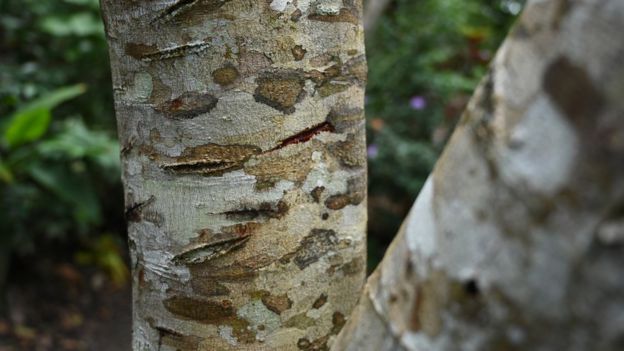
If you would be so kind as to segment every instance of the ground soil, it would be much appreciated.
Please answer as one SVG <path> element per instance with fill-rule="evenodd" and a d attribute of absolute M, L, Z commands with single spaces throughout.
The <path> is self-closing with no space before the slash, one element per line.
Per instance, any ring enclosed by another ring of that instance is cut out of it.
<path fill-rule="evenodd" d="M 66 350 L 121 351 L 130 350 L 131 332 L 131 294 L 129 284 L 115 285 L 104 271 L 96 266 L 78 265 L 74 257 L 75 249 L 62 248 L 58 250 L 49 250 L 34 257 L 13 258 L 6 291 L 0 293 L 0 298 L 4 298 L 4 306 L 0 314 L 0 351 L 35 350 Z"/>

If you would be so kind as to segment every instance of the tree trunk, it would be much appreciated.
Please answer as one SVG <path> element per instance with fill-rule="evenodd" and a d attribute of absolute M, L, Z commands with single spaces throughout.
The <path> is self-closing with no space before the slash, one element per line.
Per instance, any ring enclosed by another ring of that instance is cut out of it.
<path fill-rule="evenodd" d="M 363 17 L 365 31 L 367 35 L 373 31 L 379 19 L 382 15 L 385 10 L 391 2 L 391 0 L 366 0 L 364 6 L 364 19 Z"/>
<path fill-rule="evenodd" d="M 497 350 L 624 350 L 624 100 L 624 69 L 621 62 L 624 52 L 624 2 L 616 0 L 531 1 L 494 60 L 489 73 L 477 91 L 447 147 L 379 268 L 370 278 L 357 308 L 332 348 L 336 350 L 492 351 Z"/>
<path fill-rule="evenodd" d="M 101 0 L 109 43 L 121 150 L 133 273 L 133 350 L 321 350 L 340 330 L 360 294 L 365 275 L 366 169 L 363 97 L 366 74 L 360 0 L 303 1 L 207 0 L 147 1 Z"/>

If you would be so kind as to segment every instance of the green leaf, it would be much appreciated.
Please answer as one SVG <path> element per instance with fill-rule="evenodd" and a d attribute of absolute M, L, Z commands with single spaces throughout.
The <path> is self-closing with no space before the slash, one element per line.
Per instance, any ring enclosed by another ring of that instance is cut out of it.
<path fill-rule="evenodd" d="M 42 141 L 37 144 L 36 148 L 41 156 L 49 158 L 61 158 L 78 159 L 82 158 L 94 161 L 99 166 L 117 173 L 119 169 L 119 146 L 117 141 L 102 131 L 88 129 L 86 125 L 79 119 L 68 119 L 63 122 L 61 130 L 52 137 Z"/>
<path fill-rule="evenodd" d="M 77 223 L 84 224 L 96 224 L 100 222 L 101 218 L 100 206 L 94 186 L 89 178 L 87 174 L 70 170 L 62 165 L 56 164 L 52 165 L 34 164 L 27 170 L 29 174 L 35 181 L 58 197 L 58 199 L 72 206 L 73 210 L 74 219 Z"/>
<path fill-rule="evenodd" d="M 41 108 L 34 108 L 21 111 L 14 116 L 7 129 L 4 136 L 6 141 L 10 146 L 14 146 L 39 139 L 47 130 L 51 119 L 51 114 L 49 109 Z"/>
<path fill-rule="evenodd" d="M 5 163 L 0 160 L 0 181 L 4 182 L 8 184 L 12 183 L 14 178 L 12 173 L 11 171 Z"/>
<path fill-rule="evenodd" d="M 47 131 L 51 118 L 51 111 L 54 107 L 63 102 L 79 95 L 86 91 L 86 86 L 82 84 L 71 86 L 58 89 L 35 100 L 18 110 L 10 119 L 7 125 L 4 134 L 4 141 L 11 147 L 37 140 Z"/>
<path fill-rule="evenodd" d="M 81 13 L 77 13 L 70 16 L 50 16 L 41 21 L 41 26 L 42 30 L 56 36 L 65 36 L 74 35 L 79 36 L 98 35 L 104 33 L 103 25 L 100 20 L 90 13 L 84 12 Z"/>

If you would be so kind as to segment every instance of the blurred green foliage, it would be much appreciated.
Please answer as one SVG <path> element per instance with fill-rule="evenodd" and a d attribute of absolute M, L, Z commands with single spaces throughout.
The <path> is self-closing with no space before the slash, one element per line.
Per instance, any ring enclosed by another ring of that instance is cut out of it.
<path fill-rule="evenodd" d="M 393 0 L 373 32 L 367 38 L 367 49 L 369 64 L 369 76 L 366 111 L 368 123 L 370 204 L 369 236 L 371 264 L 375 264 L 398 229 L 402 219 L 425 181 L 471 94 L 486 70 L 489 62 L 523 4 L 521 0 Z"/>
<path fill-rule="evenodd" d="M 119 176 L 119 149 L 115 138 L 112 96 L 106 46 L 97 0 L 38 1 L 34 0 L 0 0 L 0 112 L 0 246 L 19 254 L 32 253 L 44 242 L 60 239 L 84 240 L 110 230 L 119 231 L 119 215 L 110 217 L 110 213 L 122 213 L 122 201 Z"/>

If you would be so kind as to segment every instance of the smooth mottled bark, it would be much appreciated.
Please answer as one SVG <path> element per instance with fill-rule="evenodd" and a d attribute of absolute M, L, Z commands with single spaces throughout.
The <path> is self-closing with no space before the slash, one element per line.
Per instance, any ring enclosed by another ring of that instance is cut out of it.
<path fill-rule="evenodd" d="M 101 0 L 109 44 L 122 159 L 133 274 L 133 350 L 323 350 L 343 326 L 362 288 L 365 273 L 366 169 L 363 96 L 366 73 L 360 0 L 191 0 L 157 1 Z"/>
<path fill-rule="evenodd" d="M 617 0 L 537 1 L 529 1 L 526 10 L 495 58 L 489 73 L 477 91 L 447 147 L 379 268 L 369 279 L 358 307 L 334 344 L 332 350 L 502 351 L 507 350 L 615 351 L 624 349 L 624 154 L 624 2 Z"/>
<path fill-rule="evenodd" d="M 365 31 L 367 34 L 372 32 L 376 25 L 379 19 L 385 10 L 391 2 L 391 0 L 366 0 L 364 3 L 364 19 L 363 17 Z"/>

